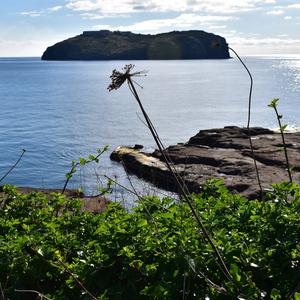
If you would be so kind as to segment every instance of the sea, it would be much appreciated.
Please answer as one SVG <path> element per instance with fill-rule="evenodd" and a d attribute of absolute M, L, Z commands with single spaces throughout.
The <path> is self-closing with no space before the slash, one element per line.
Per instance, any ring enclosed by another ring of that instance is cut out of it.
<path fill-rule="evenodd" d="M 248 74 L 236 58 L 224 60 L 122 61 L 42 61 L 38 58 L 0 58 L 0 178 L 16 163 L 24 148 L 26 152 L 17 166 L 0 184 L 10 184 L 42 188 L 62 188 L 66 179 L 65 174 L 70 171 L 72 160 L 78 161 L 80 157 L 87 157 L 108 144 L 110 149 L 100 157 L 99 163 L 93 163 L 79 168 L 69 183 L 68 188 L 81 189 L 88 195 L 97 195 L 100 188 L 106 186 L 107 176 L 115 181 L 111 197 L 116 200 L 130 197 L 132 188 L 149 195 L 162 195 L 166 193 L 135 177 L 125 173 L 121 165 L 108 159 L 110 154 L 117 146 L 143 144 L 145 152 L 155 150 L 155 145 L 137 104 L 126 83 L 118 90 L 109 92 L 107 88 L 110 83 L 110 76 L 114 69 L 121 70 L 125 64 L 135 64 L 135 71 L 146 71 L 146 76 L 133 78 L 141 100 L 165 146 L 185 142 L 200 130 L 234 125 L 239 126 L 247 126 L 248 96 L 250 83 Z M 251 126 L 260 126 L 272 129 L 278 127 L 274 111 L 267 104 L 274 98 L 280 98 L 278 109 L 283 116 L 282 121 L 292 130 L 300 127 L 300 56 L 277 55 L 241 57 L 251 72 L 254 80 L 251 114 Z"/>

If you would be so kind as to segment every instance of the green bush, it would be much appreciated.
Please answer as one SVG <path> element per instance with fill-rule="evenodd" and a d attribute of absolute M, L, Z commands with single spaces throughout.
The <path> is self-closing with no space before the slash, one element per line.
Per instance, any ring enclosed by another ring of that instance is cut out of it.
<path fill-rule="evenodd" d="M 0 201 L 0 282 L 6 299 L 38 299 L 37 294 L 20 292 L 15 290 L 34 290 L 51 299 L 91 299 L 93 294 L 98 299 L 239 299 L 285 299 L 291 295 L 291 299 L 299 299 L 299 294 L 293 295 L 300 280 L 299 264 L 300 254 L 300 224 L 299 220 L 300 206 L 300 187 L 293 183 L 285 183 L 274 186 L 274 190 L 267 195 L 265 201 L 250 201 L 238 195 L 231 194 L 220 182 L 212 181 L 204 187 L 202 193 L 193 197 L 205 225 L 213 237 L 235 281 L 227 280 L 219 270 L 211 248 L 200 237 L 198 228 L 192 217 L 186 204 L 179 204 L 172 198 L 144 197 L 132 211 L 128 212 L 119 204 L 111 203 L 103 214 L 94 214 L 82 211 L 79 199 L 67 199 L 62 195 L 53 193 L 50 197 L 40 193 L 20 194 L 12 187 L 6 185 L 4 195 Z"/>

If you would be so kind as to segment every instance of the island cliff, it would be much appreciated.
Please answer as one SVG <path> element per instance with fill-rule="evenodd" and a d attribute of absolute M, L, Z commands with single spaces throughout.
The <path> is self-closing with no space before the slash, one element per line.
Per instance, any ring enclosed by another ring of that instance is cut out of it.
<path fill-rule="evenodd" d="M 124 32 L 103 30 L 101 31 L 85 31 L 81 35 L 65 40 L 47 48 L 42 57 L 42 60 L 149 60 L 192 59 L 225 59 L 230 58 L 228 48 L 226 41 L 223 37 L 202 31 L 195 30 L 191 31 L 176 31 L 152 35 L 135 34 L 130 32 Z"/>

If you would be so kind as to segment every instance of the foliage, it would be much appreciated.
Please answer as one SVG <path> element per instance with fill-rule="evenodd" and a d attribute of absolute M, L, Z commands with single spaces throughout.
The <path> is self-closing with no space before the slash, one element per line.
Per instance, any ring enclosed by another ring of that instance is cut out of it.
<path fill-rule="evenodd" d="M 65 191 L 70 180 L 77 171 L 77 167 L 80 166 L 84 166 L 90 163 L 94 162 L 99 163 L 99 157 L 110 148 L 109 147 L 107 144 L 103 149 L 99 148 L 97 150 L 97 154 L 95 155 L 90 154 L 88 158 L 80 157 L 78 162 L 72 161 L 70 171 L 66 173 L 66 180 L 64 186 L 62 190 L 62 194 L 64 194 Z"/>
<path fill-rule="evenodd" d="M 203 189 L 202 193 L 193 196 L 204 225 L 214 234 L 215 240 L 229 268 L 235 284 L 226 279 L 216 266 L 211 247 L 199 238 L 198 228 L 186 204 L 179 204 L 170 198 L 144 197 L 131 212 L 126 212 L 122 206 L 116 203 L 111 203 L 103 214 L 94 214 L 82 211 L 80 199 L 66 199 L 64 195 L 56 194 L 49 196 L 39 193 L 25 195 L 17 193 L 14 187 L 6 186 L 1 200 L 0 223 L 0 281 L 6 299 L 36 299 L 37 295 L 28 293 L 17 293 L 16 289 L 37 291 L 50 299 L 92 299 L 86 291 L 100 299 L 206 299 L 267 299 L 284 299 L 293 294 L 300 280 L 299 264 L 300 254 L 300 225 L 299 221 L 300 205 L 300 187 L 294 183 L 286 183 L 274 185 L 274 190 L 267 195 L 265 201 L 250 201 L 238 195 L 231 195 L 220 181 L 210 181 Z M 299 299 L 299 292 L 293 298 Z"/>
<path fill-rule="evenodd" d="M 282 125 L 281 121 L 282 117 L 283 116 L 278 113 L 277 105 L 278 106 L 279 99 L 272 99 L 269 104 L 268 106 L 274 109 L 278 123 L 281 136 L 282 140 L 283 150 L 285 155 L 286 165 L 286 169 L 288 173 L 290 183 L 291 181 L 292 183 L 292 173 L 291 175 L 292 168 L 290 165 L 287 150 L 287 146 L 285 140 L 284 133 L 288 125 L 286 124 Z"/>

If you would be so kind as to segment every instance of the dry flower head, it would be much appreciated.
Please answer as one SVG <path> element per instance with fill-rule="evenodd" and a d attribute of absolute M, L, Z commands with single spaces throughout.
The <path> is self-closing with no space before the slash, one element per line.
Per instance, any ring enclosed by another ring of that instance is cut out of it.
<path fill-rule="evenodd" d="M 114 69 L 111 76 L 110 75 L 111 80 L 111 84 L 107 87 L 109 91 L 116 90 L 122 86 L 124 82 L 132 77 L 137 76 L 146 76 L 146 71 L 142 71 L 131 73 L 130 73 L 134 67 L 134 65 L 130 64 L 129 64 L 122 68 L 123 72 Z"/>

